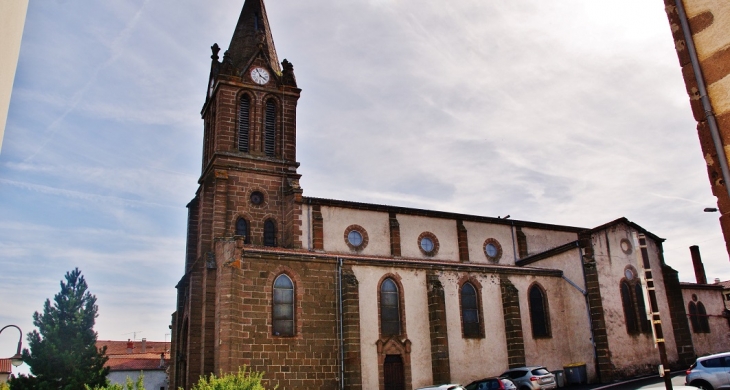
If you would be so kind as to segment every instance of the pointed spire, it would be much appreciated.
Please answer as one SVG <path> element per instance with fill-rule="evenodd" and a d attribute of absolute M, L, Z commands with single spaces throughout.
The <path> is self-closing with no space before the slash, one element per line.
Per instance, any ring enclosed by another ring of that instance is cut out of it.
<path fill-rule="evenodd" d="M 271 68 L 277 73 L 281 72 L 263 0 L 245 0 L 243 8 L 230 44 L 228 50 L 233 67 L 238 70 L 249 63 L 255 55 L 262 51 Z"/>

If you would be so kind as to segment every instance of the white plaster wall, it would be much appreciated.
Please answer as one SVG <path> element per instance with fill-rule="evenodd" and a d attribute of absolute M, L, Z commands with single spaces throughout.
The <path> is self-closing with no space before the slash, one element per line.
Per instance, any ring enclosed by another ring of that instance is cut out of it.
<path fill-rule="evenodd" d="M 724 305 L 722 291 L 718 290 L 694 289 L 683 287 L 682 291 L 686 313 L 689 313 L 688 305 L 692 300 L 692 294 L 696 295 L 698 299 L 704 306 L 709 317 L 710 333 L 694 333 L 691 323 L 688 318 L 695 354 L 698 356 L 722 352 L 730 350 L 730 329 L 727 319 L 723 317 Z"/>
<path fill-rule="evenodd" d="M 539 229 L 523 227 L 522 230 L 526 237 L 527 242 L 528 254 L 531 255 L 543 252 L 550 249 L 557 247 L 578 239 L 577 233 Z"/>
<path fill-rule="evenodd" d="M 562 270 L 565 277 L 585 291 L 586 289 L 585 282 L 585 278 L 582 265 L 581 253 L 579 252 L 579 248 L 576 248 L 558 255 L 532 263 L 528 267 L 547 269 L 553 269 Z"/>
<path fill-rule="evenodd" d="M 168 388 L 167 376 L 165 372 L 161 370 L 157 370 L 153 371 L 113 371 L 108 374 L 107 379 L 111 384 L 125 385 L 128 377 L 135 383 L 141 373 L 144 375 L 143 381 L 145 389 L 150 390 L 158 390 L 163 389 L 167 390 Z"/>
<path fill-rule="evenodd" d="M 494 238 L 499 242 L 502 248 L 502 256 L 497 264 L 510 265 L 514 265 L 515 261 L 513 239 L 511 231 L 512 227 L 508 225 L 502 225 L 464 221 L 464 225 L 467 230 L 468 243 L 469 249 L 469 261 L 475 263 L 491 263 L 487 258 L 484 252 L 484 243 L 487 238 Z"/>
<path fill-rule="evenodd" d="M 2 143 L 16 70 L 18 61 L 21 42 L 28 5 L 28 0 L 2 0 L 0 3 L 0 148 L 2 147 Z"/>
<path fill-rule="evenodd" d="M 431 218 L 427 217 L 404 215 L 397 216 L 400 225 L 401 245 L 401 253 L 403 257 L 442 260 L 458 261 L 458 242 L 456 221 L 451 219 Z M 427 231 L 433 233 L 438 239 L 440 248 L 437 254 L 431 257 L 425 255 L 420 251 L 419 246 L 418 238 L 420 234 Z"/>
<path fill-rule="evenodd" d="M 379 338 L 378 311 L 377 303 L 378 289 L 378 283 L 384 275 L 391 273 L 399 276 L 403 288 L 404 306 L 406 320 L 405 329 L 408 338 L 411 342 L 411 361 L 412 383 L 414 388 L 425 386 L 432 383 L 431 352 L 426 280 L 426 272 L 418 270 L 408 270 L 397 268 L 389 268 L 362 266 L 354 266 L 353 271 L 359 283 L 361 340 L 361 362 L 363 390 L 375 390 L 379 389 L 378 376 L 378 359 L 376 343 Z"/>
<path fill-rule="evenodd" d="M 592 237 L 599 278 L 599 283 L 604 311 L 608 341 L 613 363 L 618 370 L 628 373 L 643 369 L 648 365 L 657 366 L 660 362 L 659 351 L 655 348 L 652 333 L 633 335 L 627 333 L 620 291 L 620 282 L 623 278 L 626 265 L 633 265 L 639 274 L 643 274 L 643 263 L 639 246 L 633 235 L 635 230 L 625 225 L 618 225 L 596 233 Z M 656 294 L 662 320 L 667 356 L 670 362 L 676 361 L 678 357 L 671 319 L 657 246 L 654 241 L 647 237 L 647 247 L 656 289 Z M 621 250 L 620 243 L 621 238 L 627 238 L 633 246 L 628 255 Z"/>
<path fill-rule="evenodd" d="M 580 292 L 560 277 L 540 277 L 529 275 L 515 275 L 508 277 L 518 290 L 519 294 L 526 362 L 527 365 L 543 365 L 550 371 L 562 370 L 565 365 L 573 363 L 585 363 L 589 380 L 595 378 L 595 366 L 594 353 L 585 299 Z M 529 312 L 528 289 L 534 282 L 538 282 L 545 290 L 547 294 L 550 322 L 551 338 L 532 338 L 532 330 Z M 564 254 L 564 262 L 571 262 L 570 254 Z"/>
<path fill-rule="evenodd" d="M 323 219 L 324 247 L 325 252 L 356 253 L 364 255 L 381 256 L 390 256 L 390 239 L 389 214 L 385 212 L 381 212 L 335 207 L 322 206 L 321 210 Z M 365 229 L 368 235 L 368 243 L 366 247 L 358 252 L 350 249 L 345 242 L 344 233 L 349 225 L 359 225 Z"/>
<path fill-rule="evenodd" d="M 302 244 L 302 249 L 312 250 L 312 233 L 311 228 L 312 218 L 311 214 L 312 208 L 310 205 L 304 204 L 302 205 L 301 226 L 301 233 L 300 240 Z"/>
<path fill-rule="evenodd" d="M 464 384 L 489 376 L 497 376 L 507 369 L 507 355 L 505 330 L 499 277 L 495 274 L 490 275 L 461 273 L 443 273 L 439 278 L 444 288 L 448 331 L 449 355 L 452 382 Z M 482 285 L 481 299 L 484 318 L 482 320 L 484 324 L 485 338 L 481 339 L 465 339 L 462 334 L 459 295 L 459 280 L 469 274 Z"/>

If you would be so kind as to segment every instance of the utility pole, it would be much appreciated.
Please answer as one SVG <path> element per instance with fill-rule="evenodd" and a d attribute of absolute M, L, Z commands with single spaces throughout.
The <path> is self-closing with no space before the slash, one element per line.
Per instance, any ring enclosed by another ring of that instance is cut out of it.
<path fill-rule="evenodd" d="M 653 326 L 653 333 L 655 344 L 659 350 L 661 363 L 660 372 L 664 379 L 666 390 L 673 390 L 670 373 L 662 327 L 658 302 L 656 295 L 655 286 L 651 268 L 645 235 L 640 233 L 638 238 L 642 261 L 639 265 L 643 268 L 644 274 L 642 279 L 644 279 L 642 284 L 644 288 L 646 305 L 651 322 Z"/>

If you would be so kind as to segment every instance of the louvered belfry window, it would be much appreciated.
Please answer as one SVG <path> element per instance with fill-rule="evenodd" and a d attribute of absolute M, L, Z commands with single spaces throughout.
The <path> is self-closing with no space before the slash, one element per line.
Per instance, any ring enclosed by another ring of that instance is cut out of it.
<path fill-rule="evenodd" d="M 238 151 L 249 153 L 250 115 L 250 96 L 243 94 L 239 102 L 238 121 Z"/>
<path fill-rule="evenodd" d="M 275 157 L 276 133 L 276 103 L 272 100 L 268 100 L 266 104 L 265 118 L 264 145 L 264 149 L 266 156 L 271 157 Z"/>
<path fill-rule="evenodd" d="M 264 224 L 264 246 L 272 247 L 276 247 L 276 228 L 274 222 L 271 220 L 266 220 Z"/>

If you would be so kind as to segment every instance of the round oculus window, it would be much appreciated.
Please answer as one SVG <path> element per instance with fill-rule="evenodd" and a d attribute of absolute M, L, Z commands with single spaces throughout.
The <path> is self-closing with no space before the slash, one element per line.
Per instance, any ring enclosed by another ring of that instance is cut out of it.
<path fill-rule="evenodd" d="M 260 205 L 264 202 L 264 197 L 262 193 L 258 191 L 254 191 L 250 196 L 250 200 L 252 204 L 256 205 Z"/>
<path fill-rule="evenodd" d="M 498 251 L 495 245 L 491 243 L 488 243 L 485 248 L 485 252 L 487 256 L 492 257 L 492 258 L 497 256 L 498 252 Z"/>
<path fill-rule="evenodd" d="M 434 244 L 432 239 L 428 237 L 423 237 L 420 242 L 421 249 L 425 252 L 432 252 L 434 248 Z"/>
<path fill-rule="evenodd" d="M 497 262 L 501 257 L 502 253 L 502 249 L 500 244 L 495 238 L 489 238 L 485 240 L 483 248 L 486 256 L 490 261 Z"/>
<path fill-rule="evenodd" d="M 357 247 L 361 246 L 363 242 L 363 237 L 361 233 L 355 230 L 353 230 L 348 233 L 347 238 L 348 241 L 351 246 Z"/>
<path fill-rule="evenodd" d="M 632 245 L 630 241 L 628 239 L 624 238 L 620 240 L 620 247 L 622 251 L 626 254 L 631 254 L 632 250 Z"/>
<path fill-rule="evenodd" d="M 625 272 L 625 276 L 628 281 L 629 279 L 629 281 L 634 279 L 635 275 L 632 269 L 628 268 L 623 272 Z"/>

